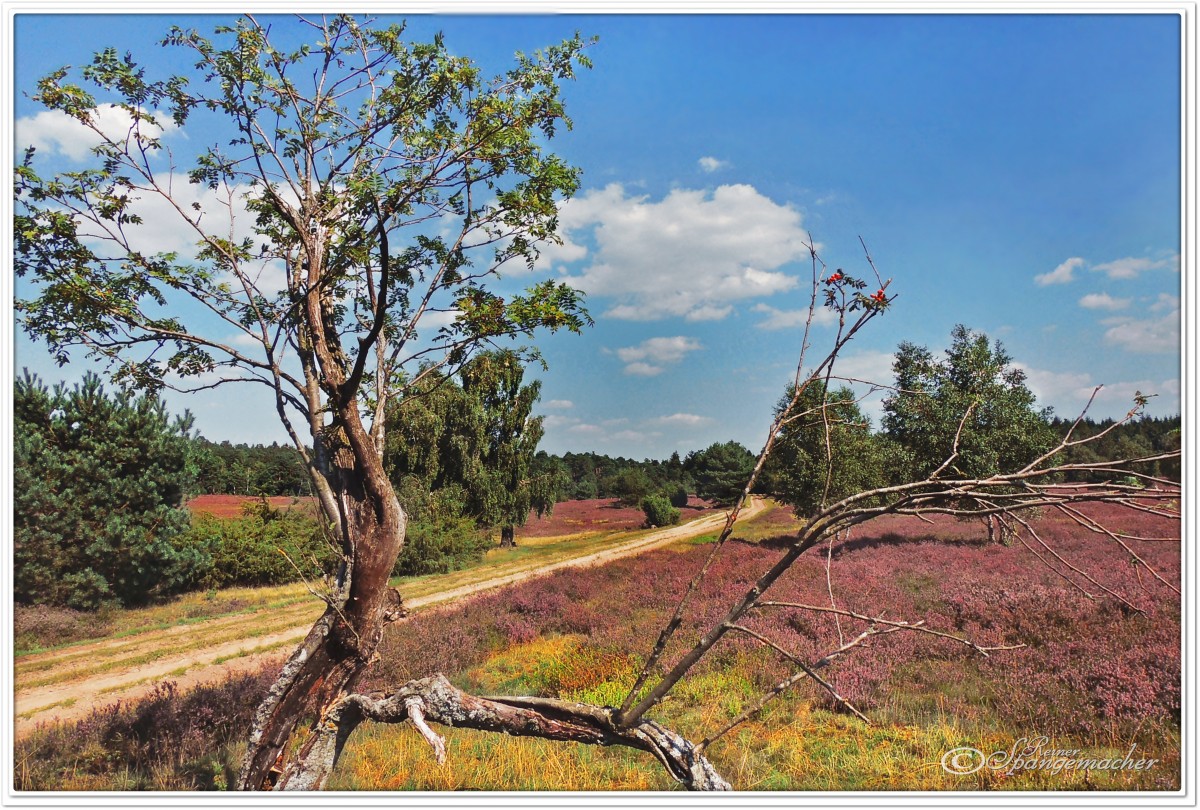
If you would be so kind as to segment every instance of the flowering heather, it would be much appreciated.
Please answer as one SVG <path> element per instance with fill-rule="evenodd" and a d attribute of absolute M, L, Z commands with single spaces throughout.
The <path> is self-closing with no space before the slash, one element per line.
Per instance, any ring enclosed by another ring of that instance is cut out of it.
<path fill-rule="evenodd" d="M 194 514 L 204 514 L 223 519 L 243 517 L 246 506 L 260 504 L 262 499 L 248 496 L 213 494 L 203 494 L 190 499 L 186 504 L 187 509 Z M 316 501 L 311 497 L 271 496 L 266 499 L 273 509 L 284 511 L 290 510 L 302 512 L 306 514 L 316 514 Z"/>
<path fill-rule="evenodd" d="M 1037 520 L 1038 532 L 1059 554 L 1144 612 L 1127 616 L 1115 599 L 1087 598 L 1020 545 L 988 544 L 983 525 L 938 518 L 932 524 L 891 516 L 873 522 L 834 546 L 831 564 L 832 590 L 837 607 L 893 620 L 924 621 L 929 628 L 965 637 L 983 646 L 1027 645 L 985 657 L 951 640 L 905 631 L 881 636 L 831 664 L 823 673 L 857 708 L 892 714 L 899 702 L 925 704 L 939 698 L 933 690 L 972 684 L 940 696 L 940 705 L 951 714 L 1036 726 L 1031 732 L 1116 735 L 1145 723 L 1177 724 L 1180 701 L 1179 597 L 1154 579 L 1111 539 L 1085 531 L 1052 513 Z M 441 670 L 451 674 L 479 664 L 496 651 L 549 634 L 580 634 L 592 649 L 644 656 L 711 545 L 682 550 L 662 550 L 597 568 L 569 570 L 480 597 L 468 604 L 416 617 L 392 632 L 369 679 L 372 687 Z M 724 614 L 781 552 L 755 544 L 730 542 L 714 564 L 666 658 L 675 657 Z M 790 608 L 762 608 L 745 623 L 808 661 L 817 660 L 866 628 L 862 621 Z M 824 549 L 812 549 L 765 596 L 776 601 L 829 605 Z M 1170 583 L 1180 581 L 1178 537 L 1170 541 L 1126 541 Z M 755 650 L 756 641 L 731 633 L 695 668 L 695 677 L 714 672 Z M 1122 525 L 1130 533 L 1171 539 L 1175 524 L 1140 515 Z M 789 672 L 776 656 L 758 654 L 757 687 L 771 685 Z M 824 691 L 810 691 L 818 707 L 839 708 Z M 1104 595 L 1095 586 L 1064 570 L 1096 597 Z M 915 684 L 930 691 L 901 701 L 894 695 L 911 693 Z"/>
<path fill-rule="evenodd" d="M 616 499 L 568 500 L 555 505 L 551 514 L 539 517 L 532 511 L 525 526 L 516 528 L 516 538 L 553 537 L 592 531 L 615 531 L 641 529 L 645 522 L 645 515 L 640 506 L 622 507 Z M 681 508 L 681 521 L 686 522 L 702 515 L 712 507 L 704 501 L 692 496 L 687 507 Z"/>
<path fill-rule="evenodd" d="M 1132 740 L 1166 758 L 1166 769 L 1134 787 L 1177 788 L 1180 706 L 1180 599 L 1108 538 L 1085 530 L 1051 512 L 1034 523 L 1041 537 L 1066 559 L 1139 609 L 1134 614 L 1078 575 L 1059 567 L 1097 598 L 1089 598 L 1041 563 L 1022 545 L 989 544 L 982 524 L 890 517 L 871 522 L 833 546 L 830 567 L 834 603 L 840 608 L 893 620 L 918 621 L 985 646 L 1026 645 L 985 657 L 953 640 L 907 631 L 879 636 L 824 668 L 821 674 L 885 733 L 885 728 L 974 729 L 973 734 L 1047 735 L 1126 750 Z M 370 692 L 440 671 L 473 691 L 509 690 L 617 704 L 712 544 L 659 550 L 597 567 L 570 568 L 449 606 L 427 610 L 392 626 L 360 689 Z M 165 690 L 144 704 L 100 711 L 81 724 L 49 729 L 17 745 L 18 783 L 28 789 L 119 787 L 213 788 L 227 781 L 229 741 L 236 742 L 271 677 L 262 674 L 181 696 Z M 715 731 L 790 671 L 777 655 L 745 635 L 730 634 L 701 661 L 657 712 L 695 741 Z M 731 606 L 782 552 L 770 545 L 732 540 L 722 549 L 665 657 L 668 666 Z M 744 622 L 807 661 L 815 661 L 864 630 L 860 620 L 788 608 L 761 608 Z M 755 747 L 774 725 L 801 722 L 805 731 L 778 745 L 815 745 L 832 731 L 803 720 L 810 708 L 843 710 L 825 691 L 801 683 L 793 700 L 781 700 L 728 742 L 746 755 L 730 753 L 717 764 L 739 775 L 746 759 L 766 755 Z M 1172 584 L 1181 581 L 1178 524 L 1139 514 L 1118 516 L 1095 506 L 1091 511 L 1132 534 L 1163 539 L 1126 541 L 1136 553 Z M 773 601 L 830 605 L 824 548 L 813 548 L 765 596 Z M 789 787 L 811 766 L 800 765 L 776 786 Z M 778 536 L 751 523 L 741 536 Z M 939 751 L 981 739 L 956 737 Z M 848 725 L 838 738 L 853 741 L 859 732 Z M 785 509 L 771 519 L 786 530 Z M 852 787 L 836 780 L 824 789 Z"/>

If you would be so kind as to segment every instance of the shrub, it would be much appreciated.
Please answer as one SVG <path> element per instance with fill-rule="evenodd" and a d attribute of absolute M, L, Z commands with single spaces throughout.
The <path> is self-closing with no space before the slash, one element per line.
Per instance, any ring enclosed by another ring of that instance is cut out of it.
<path fill-rule="evenodd" d="M 420 575 L 451 572 L 481 558 L 493 544 L 487 532 L 480 531 L 469 517 L 458 515 L 443 515 L 413 520 L 407 527 L 404 545 L 393 569 L 393 575 Z"/>
<path fill-rule="evenodd" d="M 683 508 L 687 507 L 689 499 L 689 494 L 686 488 L 681 484 L 671 492 L 669 496 L 669 500 L 671 505 L 678 508 Z"/>
<path fill-rule="evenodd" d="M 318 523 L 310 517 L 296 512 L 275 509 L 263 498 L 259 501 L 245 504 L 243 518 L 230 520 L 197 514 L 185 542 L 208 556 L 211 562 L 196 584 L 205 588 L 283 584 L 305 578 L 319 578 L 332 569 L 339 557 L 337 550 L 326 538 Z"/>
<path fill-rule="evenodd" d="M 641 506 L 646 518 L 646 526 L 651 527 L 673 525 L 680 521 L 680 511 L 672 505 L 671 501 L 662 495 L 649 495 L 642 500 Z"/>
<path fill-rule="evenodd" d="M 17 602 L 60 605 L 91 611 L 106 603 L 136 605 L 186 588 L 207 563 L 199 549 L 176 542 L 188 530 L 188 512 L 182 508 L 183 495 L 193 484 L 195 469 L 190 415 L 173 419 L 155 396 L 108 395 L 97 376 L 90 374 L 70 391 L 62 383 L 49 390 L 36 376 L 26 372 L 14 385 L 14 594 Z"/>

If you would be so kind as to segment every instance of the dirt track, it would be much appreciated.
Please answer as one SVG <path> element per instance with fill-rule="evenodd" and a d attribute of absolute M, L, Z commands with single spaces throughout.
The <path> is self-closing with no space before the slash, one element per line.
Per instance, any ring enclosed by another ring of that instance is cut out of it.
<path fill-rule="evenodd" d="M 304 636 L 321 611 L 321 604 L 314 600 L 268 612 L 223 617 L 204 622 L 139 633 L 128 638 L 104 640 L 18 658 L 18 667 L 37 666 L 36 676 L 17 680 L 50 680 L 83 664 L 93 664 L 97 658 L 114 659 L 114 667 L 100 675 L 86 675 L 41 686 L 19 687 L 15 695 L 16 737 L 24 736 L 39 723 L 76 719 L 96 708 L 113 702 L 136 700 L 148 694 L 160 681 L 171 680 L 182 690 L 222 678 L 229 674 L 252 670 L 273 659 L 280 659 Z M 549 573 L 564 567 L 594 565 L 641 553 L 676 541 L 717 531 L 724 525 L 726 513 L 721 511 L 578 557 L 516 570 L 422 597 L 404 600 L 410 610 L 462 599 L 474 594 Z M 173 653 L 184 640 L 190 645 L 200 634 L 213 638 L 213 644 Z M 756 498 L 740 514 L 745 519 L 763 509 L 763 502 Z"/>

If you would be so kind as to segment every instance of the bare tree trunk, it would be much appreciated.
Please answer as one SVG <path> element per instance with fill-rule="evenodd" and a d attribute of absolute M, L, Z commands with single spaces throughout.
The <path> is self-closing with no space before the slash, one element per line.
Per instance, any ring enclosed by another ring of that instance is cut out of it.
<path fill-rule="evenodd" d="M 517 544 L 515 540 L 515 526 L 507 525 L 501 528 L 500 548 L 515 548 Z"/>
<path fill-rule="evenodd" d="M 317 723 L 354 687 L 374 655 L 386 624 L 402 615 L 399 593 L 386 585 L 404 538 L 406 517 L 380 464 L 351 451 L 349 444 L 344 442 L 332 453 L 341 525 L 347 567 L 343 589 L 329 597 L 329 606 L 287 662 L 255 717 L 239 782 L 240 790 L 284 788 L 287 770 L 284 753 L 311 705 Z"/>

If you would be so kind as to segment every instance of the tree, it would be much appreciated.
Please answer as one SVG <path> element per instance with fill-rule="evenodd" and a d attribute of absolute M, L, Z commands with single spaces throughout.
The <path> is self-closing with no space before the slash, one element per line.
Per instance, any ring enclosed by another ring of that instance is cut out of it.
<path fill-rule="evenodd" d="M 467 476 L 468 511 L 478 516 L 483 525 L 501 527 L 501 546 L 515 547 L 515 526 L 524 525 L 532 508 L 540 517 L 553 509 L 556 481 L 553 476 L 535 474 L 533 463 L 538 444 L 543 436 L 542 417 L 532 417 L 532 409 L 540 396 L 540 381 L 522 385 L 524 369 L 518 357 L 511 351 L 480 354 L 461 371 L 463 392 L 474 414 L 474 442 L 478 449 Z"/>
<path fill-rule="evenodd" d="M 69 391 L 62 383 L 49 390 L 38 377 L 26 371 L 16 382 L 14 396 L 14 591 L 17 601 L 93 609 L 108 601 L 133 606 L 185 588 L 202 572 L 208 560 L 201 550 L 186 548 L 182 541 L 190 525 L 183 501 L 196 476 L 190 415 L 172 418 L 158 397 L 107 393 L 97 375 L 89 374 Z"/>
<path fill-rule="evenodd" d="M 404 485 L 404 491 L 419 493 L 454 492 L 463 516 L 471 517 L 480 527 L 501 529 L 501 546 L 515 546 L 515 526 L 524 525 L 532 508 L 540 515 L 552 510 L 561 480 L 556 471 L 535 470 L 535 452 L 543 434 L 542 419 L 531 414 L 540 393 L 540 381 L 522 385 L 524 368 L 514 351 L 480 353 L 461 369 L 457 380 L 440 375 L 428 375 L 424 383 L 389 410 L 389 436 L 385 451 L 385 462 L 395 483 L 414 478 L 416 487 Z"/>
<path fill-rule="evenodd" d="M 1051 410 L 1035 410 L 1035 398 L 1025 384 L 1025 372 L 1014 366 L 999 340 L 990 344 L 987 337 L 958 324 L 952 331 L 951 342 L 943 360 L 936 360 L 928 349 L 905 342 L 899 345 L 894 362 L 895 392 L 884 400 L 884 428 L 887 436 L 903 449 L 902 459 L 894 467 L 897 483 L 927 477 L 935 473 L 942 478 L 982 478 L 1031 463 L 1057 444 L 1058 438 L 1050 423 Z M 990 515 L 984 519 L 991 538 L 1000 528 Z M 954 450 L 954 459 L 946 466 L 943 462 Z"/>
<path fill-rule="evenodd" d="M 777 416 L 790 407 L 792 412 L 784 419 L 777 444 L 763 475 L 769 490 L 783 502 L 792 505 L 798 515 L 811 515 L 828 504 L 857 493 L 882 486 L 886 481 L 884 441 L 871 433 L 869 421 L 860 408 L 850 388 L 841 387 L 827 396 L 825 383 L 817 379 L 798 396 L 794 386 L 789 387 L 775 410 Z"/>
<path fill-rule="evenodd" d="M 883 426 L 886 434 L 907 451 L 907 465 L 900 478 L 925 477 L 938 468 L 954 446 L 958 454 L 950 467 L 940 473 L 945 477 L 981 477 L 1004 470 L 1017 468 L 1035 459 L 1058 442 L 1050 423 L 1050 409 L 1035 410 L 1035 398 L 1025 384 L 1025 372 L 1012 365 L 1012 360 L 999 341 L 990 344 L 986 336 L 959 325 L 952 330 L 951 343 L 943 360 L 936 360 L 927 348 L 901 342 L 894 359 L 895 393 L 885 399 Z"/>
<path fill-rule="evenodd" d="M 697 496 L 722 506 L 733 504 L 741 497 L 744 483 L 754 469 L 755 457 L 750 451 L 737 442 L 731 441 L 723 443 L 714 443 L 704 450 L 690 454 L 684 464 L 694 480 Z"/>
<path fill-rule="evenodd" d="M 680 512 L 665 495 L 658 494 L 646 496 L 640 504 L 646 518 L 646 527 L 659 527 L 677 524 L 680 519 Z"/>
<path fill-rule="evenodd" d="M 404 612 L 399 595 L 385 587 L 408 521 L 382 463 L 387 402 L 435 372 L 457 369 L 488 342 L 547 328 L 580 329 L 587 322 L 577 293 L 559 284 L 541 283 L 528 295 L 503 298 L 490 286 L 505 262 L 532 259 L 540 241 L 554 237 L 556 201 L 575 189 L 575 174 L 541 147 L 564 120 L 558 86 L 581 62 L 583 42 L 577 38 L 528 58 L 492 83 L 441 44 L 407 46 L 398 27 L 376 30 L 345 16 L 306 24 L 317 33 L 313 47 L 291 52 L 277 50 L 253 17 L 220 32 L 222 48 L 191 32 L 174 31 L 168 43 L 192 50 L 212 91 L 194 90 L 180 77 L 149 83 L 133 61 L 104 51 L 83 77 L 116 98 L 132 124 L 119 135 L 105 134 L 95 113 L 98 102 L 59 71 L 40 83 L 40 101 L 88 125 L 101 140 L 98 168 L 42 180 L 29 156 L 17 172 L 16 269 L 39 293 L 18 303 L 23 325 L 63 358 L 77 345 L 115 361 L 120 379 L 152 388 L 216 370 L 268 386 L 306 464 L 344 556 L 324 614 L 288 661 L 253 721 L 239 787 L 305 789 L 322 787 L 348 738 L 362 722 L 412 722 L 442 760 L 446 746 L 429 723 L 648 751 L 679 781 L 693 790 L 730 788 L 704 755 L 708 746 L 787 689 L 807 680 L 855 712 L 820 672 L 880 636 L 896 632 L 928 633 L 982 654 L 1000 649 L 895 616 L 770 601 L 767 591 L 808 549 L 845 543 L 853 528 L 885 515 L 995 516 L 1035 543 L 1048 545 L 1022 511 L 1053 508 L 1137 555 L 1125 534 L 1103 528 L 1076 507 L 1099 502 L 1178 518 L 1180 488 L 1140 471 L 1137 483 L 1059 485 L 1058 453 L 1079 442 L 1071 431 L 1049 451 L 1016 467 L 979 477 L 942 478 L 961 454 L 956 438 L 931 473 L 906 482 L 850 495 L 815 511 L 781 550 L 779 558 L 697 638 L 672 644 L 688 605 L 722 551 L 782 432 L 810 385 L 832 382 L 838 357 L 852 339 L 895 302 L 867 255 L 877 286 L 838 270 L 829 276 L 812 246 L 812 295 L 790 402 L 777 414 L 706 561 L 685 590 L 619 708 L 521 696 L 483 698 L 465 693 L 440 675 L 412 680 L 381 694 L 354 691 L 387 623 Z M 161 104 L 180 126 L 209 111 L 234 123 L 232 153 L 213 148 L 201 154 L 191 177 L 233 202 L 244 198 L 256 217 L 253 238 L 215 230 L 187 204 L 172 209 L 202 242 L 196 257 L 138 251 L 133 242 L 141 196 L 170 196 L 173 187 L 159 170 Z M 792 671 L 725 727 L 695 744 L 647 716 L 724 637 L 741 635 L 784 659 Z M 748 619 L 780 610 L 790 618 L 821 611 L 864 626 L 858 635 L 836 640 L 820 660 L 803 661 Z M 241 334 L 225 343 L 188 328 L 168 305 L 183 293 Z M 810 329 L 821 298 L 836 324 L 826 355 L 809 366 Z M 1178 451 L 1086 465 L 1096 473 L 1178 458 Z M 432 346 L 414 343 L 421 316 L 440 309 L 453 312 L 453 323 L 422 335 Z M 278 295 L 257 286 L 264 259 L 287 280 Z M 309 453 L 293 418 L 298 415 L 312 440 Z M 1179 590 L 1146 565 L 1146 579 Z M 402 251 L 390 247 L 403 234 L 413 235 Z M 241 347 L 253 340 L 261 351 L 252 358 Z M 1129 420 L 1146 404 L 1139 394 Z M 296 734 L 305 715 L 316 719 Z"/>
<path fill-rule="evenodd" d="M 624 468 L 604 481 L 605 491 L 611 496 L 616 498 L 621 505 L 628 506 L 638 506 L 654 491 L 654 485 L 647 474 L 638 465 Z"/>
<path fill-rule="evenodd" d="M 193 30 L 171 29 L 163 44 L 184 51 L 195 64 L 195 76 L 152 77 L 131 57 L 106 48 L 77 73 L 63 67 L 40 80 L 35 99 L 49 111 L 73 118 L 97 142 L 89 168 L 47 175 L 31 148 L 15 172 L 15 260 L 17 275 L 32 293 L 16 304 L 21 325 L 65 364 L 76 348 L 111 364 L 116 381 L 153 391 L 165 385 L 184 390 L 243 381 L 267 387 L 296 450 L 302 454 L 326 520 L 337 532 L 344 559 L 326 599 L 329 607 L 288 662 L 253 723 L 240 787 L 320 787 L 336 758 L 309 729 L 290 747 L 310 700 L 320 717 L 343 702 L 373 654 L 385 625 L 403 613 L 399 596 L 385 585 L 404 540 L 407 519 L 382 464 L 387 403 L 420 377 L 401 374 L 424 359 L 430 368 L 457 369 L 489 341 L 532 335 L 538 328 L 579 330 L 589 322 L 578 293 L 565 284 L 543 280 L 522 293 L 502 295 L 495 289 L 500 272 L 510 265 L 533 265 L 540 244 L 555 237 L 557 203 L 577 189 L 579 173 L 545 148 L 567 119 L 559 85 L 588 63 L 580 36 L 516 60 L 514 68 L 492 79 L 437 37 L 430 43 L 408 44 L 401 25 L 381 27 L 346 16 L 297 21 L 314 42 L 291 50 L 274 43 L 266 27 L 249 15 L 207 37 Z M 178 126 L 205 143 L 185 175 L 176 174 L 165 131 Z M 168 216 L 196 249 L 158 250 L 143 225 Z M 115 129 L 104 124 L 114 116 L 128 123 Z M 450 323 L 428 326 L 434 312 Z"/>

